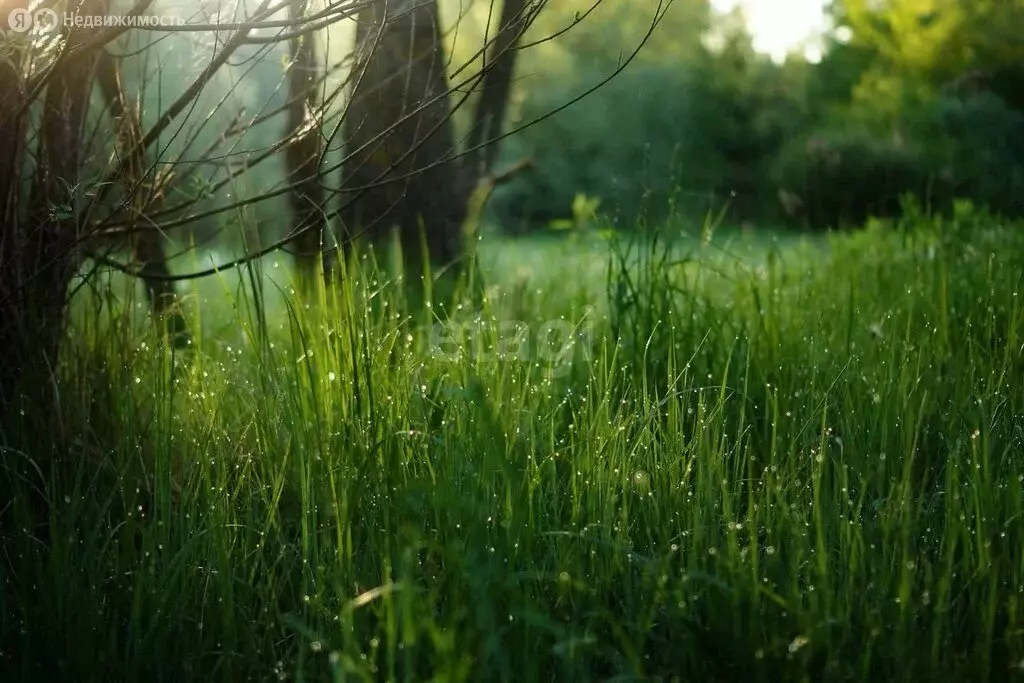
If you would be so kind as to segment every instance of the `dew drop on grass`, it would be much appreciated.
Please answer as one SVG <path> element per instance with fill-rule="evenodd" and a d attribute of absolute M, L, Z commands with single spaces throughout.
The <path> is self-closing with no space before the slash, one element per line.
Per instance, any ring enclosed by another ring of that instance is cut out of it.
<path fill-rule="evenodd" d="M 808 637 L 800 635 L 794 638 L 791 642 L 788 647 L 788 651 L 791 653 L 795 653 L 805 646 L 810 642 Z"/>

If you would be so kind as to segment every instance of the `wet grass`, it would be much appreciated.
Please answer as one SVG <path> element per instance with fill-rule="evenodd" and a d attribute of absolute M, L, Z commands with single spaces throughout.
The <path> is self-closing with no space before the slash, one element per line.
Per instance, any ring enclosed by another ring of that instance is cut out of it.
<path fill-rule="evenodd" d="M 57 462 L 41 435 L 7 433 L 0 463 L 3 529 L 0 587 L 3 680 L 264 680 L 1007 680 L 1024 660 L 1024 231 L 964 209 L 946 221 L 918 216 L 814 246 L 766 245 L 744 257 L 694 236 L 679 244 L 652 232 L 608 248 L 538 258 L 523 274 L 502 264 L 523 262 L 511 246 L 491 252 L 492 284 L 482 305 L 440 311 L 408 308 L 399 288 L 381 274 L 353 274 L 345 288 L 303 305 L 267 270 L 237 284 L 228 277 L 202 283 L 192 304 L 203 323 L 192 350 L 172 356 L 146 330 L 84 304 L 76 309 L 62 374 L 63 435 Z M 267 317 L 256 315 L 249 282 L 264 282 Z"/>

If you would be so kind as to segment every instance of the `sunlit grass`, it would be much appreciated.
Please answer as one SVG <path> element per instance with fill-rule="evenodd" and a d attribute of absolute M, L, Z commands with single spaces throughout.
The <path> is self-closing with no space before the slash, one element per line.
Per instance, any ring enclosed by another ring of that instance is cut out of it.
<path fill-rule="evenodd" d="M 1023 658 L 1024 512 L 1024 234 L 967 211 L 952 223 L 910 217 L 904 225 L 834 239 L 824 246 L 744 246 L 741 236 L 704 245 L 698 234 L 667 245 L 649 237 L 611 247 L 626 258 L 607 278 L 608 245 L 502 246 L 481 256 L 492 285 L 481 307 L 452 307 L 449 327 L 430 329 L 431 314 L 409 308 L 383 273 L 357 274 L 323 306 L 300 304 L 289 290 L 285 262 L 264 264 L 267 323 L 253 313 L 252 294 L 234 275 L 197 284 L 189 304 L 203 324 L 193 349 L 172 357 L 138 326 L 77 310 L 62 392 L 69 438 L 57 468 L 29 435 L 3 452 L 3 487 L 14 493 L 5 515 L 2 570 L 2 661 L 21 679 L 61 679 L 576 680 L 647 677 L 686 680 L 950 680 L 1007 678 Z M 572 331 L 572 346 L 538 338 L 552 320 Z M 526 351 L 506 337 L 508 320 L 525 324 Z M 33 510 L 36 486 L 51 504 L 44 520 Z"/>

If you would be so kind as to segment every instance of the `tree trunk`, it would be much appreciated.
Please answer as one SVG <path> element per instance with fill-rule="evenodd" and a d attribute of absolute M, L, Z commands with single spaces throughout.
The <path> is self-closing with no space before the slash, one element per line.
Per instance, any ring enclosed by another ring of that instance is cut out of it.
<path fill-rule="evenodd" d="M 24 239 L 19 218 L 22 210 L 20 179 L 20 170 L 23 158 L 25 122 L 21 109 L 23 102 L 25 85 L 19 68 L 24 58 L 24 44 L 18 45 L 18 39 L 25 35 L 8 32 L 7 38 L 12 50 L 9 59 L 0 60 L 0 355 L 5 359 L 0 365 L 0 418 L 5 418 L 13 408 L 21 385 L 20 369 L 23 364 L 24 349 L 21 340 L 28 328 L 21 315 L 24 309 L 21 264 Z M 28 0 L 16 0 L 11 10 L 25 10 Z"/>
<path fill-rule="evenodd" d="M 509 101 L 517 47 L 520 40 L 535 14 L 526 12 L 526 0 L 504 0 L 498 32 L 488 52 L 488 61 L 482 81 L 479 98 L 473 119 L 474 124 L 469 137 L 468 153 L 463 164 L 464 172 L 476 178 L 481 178 L 492 172 L 497 156 L 498 147 L 496 143 L 502 134 Z"/>
<path fill-rule="evenodd" d="M 285 159 L 291 190 L 290 197 L 293 220 L 292 230 L 295 258 L 301 278 L 315 273 L 319 261 L 323 262 L 325 272 L 329 271 L 329 262 L 323 247 L 325 193 L 320 178 L 320 163 L 322 150 L 321 109 L 318 85 L 321 74 L 316 48 L 315 35 L 310 31 L 291 38 L 289 46 L 290 60 L 288 76 L 288 134 L 291 138 L 285 147 Z M 302 17 L 306 8 L 306 0 L 293 0 L 289 7 L 290 19 L 296 20 Z"/>
<path fill-rule="evenodd" d="M 19 56 L 0 62 L 0 185 L 5 212 L 0 241 L 0 373 L 0 416 L 9 417 L 13 411 L 30 410 L 46 419 L 57 416 L 54 383 L 69 284 L 79 265 L 77 246 L 81 236 L 73 188 L 78 184 L 82 158 L 82 136 L 97 56 L 97 47 L 73 52 L 94 35 L 97 29 L 73 27 L 65 29 L 66 45 L 53 67 L 43 102 L 40 136 L 29 206 L 21 211 L 22 188 L 19 180 L 25 149 L 25 122 L 20 118 L 25 96 Z M 81 13 L 102 14 L 106 8 L 103 0 L 85 0 Z"/>
<path fill-rule="evenodd" d="M 170 273 L 160 231 L 146 219 L 145 214 L 151 199 L 144 190 L 146 175 L 146 155 L 140 117 L 124 90 L 119 63 L 105 50 L 100 49 L 98 58 L 97 79 L 104 103 L 113 121 L 117 136 L 118 157 L 127 160 L 117 181 L 123 187 L 134 226 L 129 241 L 155 322 L 165 325 L 170 338 L 178 347 L 187 344 L 189 337 L 186 323 L 178 307 L 178 300 L 173 282 L 169 280 Z"/>
<path fill-rule="evenodd" d="M 422 262 L 421 240 L 425 242 L 433 261 L 446 265 L 457 258 L 461 250 L 461 227 L 465 214 L 465 192 L 455 159 L 457 154 L 437 4 L 435 0 L 391 0 L 365 5 L 357 18 L 355 83 L 343 125 L 347 150 L 343 171 L 342 241 L 345 249 L 364 236 L 376 242 L 397 226 L 403 252 L 412 266 Z"/>
<path fill-rule="evenodd" d="M 525 11 L 525 0 L 505 0 L 498 33 L 489 50 L 471 130 L 469 149 L 460 157 L 455 141 L 451 97 L 436 0 L 385 0 L 365 6 L 357 18 L 355 85 L 343 124 L 347 150 L 343 171 L 343 246 L 365 236 L 375 242 L 396 226 L 407 264 L 416 268 L 424 261 L 421 246 L 424 242 L 435 265 L 462 265 L 467 243 L 464 228 L 475 189 L 488 180 L 496 155 L 495 139 L 500 136 L 509 98 L 517 42 L 534 14 Z"/>

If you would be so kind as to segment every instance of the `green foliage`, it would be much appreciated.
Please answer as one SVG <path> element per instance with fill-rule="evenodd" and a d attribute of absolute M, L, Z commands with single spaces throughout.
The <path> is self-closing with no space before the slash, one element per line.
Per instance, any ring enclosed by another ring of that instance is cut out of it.
<path fill-rule="evenodd" d="M 893 122 L 910 108 L 925 106 L 953 83 L 968 75 L 985 75 L 988 88 L 1018 111 L 1024 111 L 1021 87 L 1024 77 L 1021 67 L 1024 53 L 1016 27 L 1024 23 L 1024 2 L 1016 0 L 885 0 L 876 3 L 860 0 L 836 0 L 832 4 L 832 14 L 837 25 L 850 32 L 850 40 L 844 51 L 859 53 L 861 64 L 859 80 L 851 89 L 852 103 L 885 115 Z"/>
<path fill-rule="evenodd" d="M 818 123 L 813 132 L 791 140 L 776 162 L 774 178 L 782 190 L 801 199 L 803 206 L 796 219 L 816 227 L 861 222 L 869 215 L 895 215 L 901 210 L 900 197 L 908 194 L 937 210 L 949 211 L 958 198 L 967 198 L 1009 215 L 1020 215 L 1024 207 L 1020 199 L 1024 169 L 1024 111 L 1019 93 L 1019 59 L 1004 23 L 1024 11 L 1022 3 L 915 2 L 891 0 L 879 3 L 845 0 L 831 4 L 835 22 L 850 33 L 842 42 L 835 38 L 822 64 L 816 68 L 810 91 L 818 101 Z"/>
<path fill-rule="evenodd" d="M 696 7 L 669 18 L 655 35 L 662 41 L 601 91 L 506 143 L 504 153 L 510 160 L 529 155 L 538 161 L 538 168 L 498 191 L 491 209 L 508 230 L 521 231 L 569 219 L 571 199 L 581 192 L 600 199 L 603 212 L 621 227 L 632 225 L 638 215 L 657 220 L 674 211 L 699 216 L 725 211 L 730 222 L 781 220 L 812 227 L 861 224 L 867 217 L 897 215 L 907 194 L 937 209 L 948 210 L 958 197 L 967 197 L 1012 216 L 1021 213 L 1022 133 L 1024 61 L 1008 27 L 1024 10 L 1020 2 L 833 2 L 832 12 L 841 31 L 829 37 L 823 61 L 815 66 L 795 57 L 777 65 L 754 53 L 739 16 L 706 13 L 700 23 Z M 516 116 L 525 121 L 571 98 L 612 68 L 623 36 L 636 27 L 611 10 L 570 31 L 546 53 L 544 66 L 523 66 Z M 961 81 L 978 74 L 984 91 L 963 92 Z M 671 34 L 679 44 L 673 51 L 665 42 Z"/>
<path fill-rule="evenodd" d="M 898 132 L 889 132 L 861 110 L 861 124 L 856 119 L 836 127 L 827 127 L 788 142 L 776 162 L 773 179 L 782 192 L 796 197 L 792 218 L 814 228 L 861 224 L 870 216 L 897 216 L 903 208 L 902 198 L 909 195 L 937 210 L 948 211 L 958 198 L 968 198 L 1011 216 L 1024 213 L 1024 116 L 992 93 L 980 93 L 962 97 L 951 95 L 934 98 L 902 114 Z"/>
<path fill-rule="evenodd" d="M 936 172 L 939 186 L 946 198 L 969 197 L 1002 213 L 1017 215 L 1024 213 L 1024 111 L 1013 109 L 997 95 L 985 92 L 967 97 L 948 97 L 939 99 L 925 111 L 918 135 L 919 139 L 928 141 L 931 166 Z"/>
<path fill-rule="evenodd" d="M 817 228 L 837 227 L 861 224 L 868 216 L 891 216 L 900 212 L 902 196 L 909 194 L 921 195 L 927 190 L 928 170 L 923 153 L 914 144 L 898 139 L 880 137 L 866 129 L 815 132 L 804 138 L 791 141 L 779 156 L 775 170 L 775 180 L 783 192 L 795 195 L 797 204 L 793 209 L 794 217 L 809 226 Z"/>
<path fill-rule="evenodd" d="M 496 192 L 494 207 L 500 221 L 513 230 L 527 229 L 568 217 L 572 199 L 579 191 L 601 199 L 603 212 L 621 226 L 631 226 L 639 215 L 655 221 L 674 211 L 700 217 L 728 206 L 733 219 L 762 215 L 774 205 L 774 193 L 766 181 L 771 161 L 781 144 L 807 121 L 812 112 L 805 96 L 807 70 L 797 62 L 778 67 L 754 52 L 742 26 L 727 25 L 713 49 L 702 44 L 703 26 L 666 19 L 655 36 L 674 36 L 686 53 L 644 49 L 643 58 L 582 102 L 509 140 L 503 152 L 509 159 L 527 155 L 537 160 L 537 169 Z M 572 59 L 573 70 L 556 69 L 557 77 L 524 90 L 516 116 L 527 121 L 572 98 L 615 66 L 591 57 L 592 51 Z M 617 44 L 619 24 L 590 22 L 589 31 L 604 31 L 604 44 Z"/>
<path fill-rule="evenodd" d="M 495 206 L 504 220 L 547 221 L 570 217 L 572 200 L 580 192 L 600 198 L 605 211 L 629 218 L 644 210 L 666 206 L 674 187 L 707 188 L 707 176 L 700 178 L 696 165 L 686 165 L 694 174 L 688 177 L 679 162 L 683 159 L 701 159 L 708 175 L 720 155 L 709 140 L 688 135 L 686 125 L 704 104 L 689 87 L 692 81 L 677 69 L 666 67 L 640 67 L 627 71 L 581 103 L 510 140 L 504 151 L 511 159 L 521 155 L 534 157 L 538 167 L 496 193 Z M 523 106 L 524 118 L 531 118 L 571 98 L 572 84 L 534 92 Z"/>
<path fill-rule="evenodd" d="M 1019 61 L 1022 55 L 1020 40 L 1015 28 L 1024 20 L 1024 1 L 1012 0 L 837 0 L 833 3 L 834 15 L 840 23 L 852 29 L 854 42 L 868 47 L 877 54 L 877 68 L 898 72 L 902 78 L 933 84 L 940 84 L 971 69 L 990 69 Z"/>
<path fill-rule="evenodd" d="M 612 678 L 707 680 L 1000 680 L 1024 658 L 1024 465 L 1018 457 L 1024 433 L 1024 231 L 961 204 L 948 220 L 909 215 L 896 224 L 799 247 L 766 249 L 736 261 L 734 241 L 679 243 L 678 223 L 634 232 L 634 243 L 614 248 L 608 298 L 593 312 L 593 249 L 536 253 L 542 279 L 495 282 L 482 309 L 457 309 L 449 319 L 408 307 L 391 279 L 358 271 L 320 305 L 298 303 L 271 263 L 264 274 L 269 314 L 261 321 L 244 278 L 208 282 L 197 296 L 204 322 L 189 358 L 169 356 L 119 316 L 94 316 L 87 292 L 74 310 L 60 374 L 61 432 L 42 436 L 17 429 L 35 416 L 4 415 L 0 443 L 0 668 L 4 680 L 607 680 Z M 581 332 L 565 353 L 541 357 L 513 352 L 499 324 L 514 318 L 534 332 L 547 321 L 561 321 Z M 423 327 L 437 320 L 469 333 L 438 350 Z M 490 255 L 520 263 L 524 247 L 501 242 Z M 39 471 L 55 441 L 64 467 Z"/>
<path fill-rule="evenodd" d="M 537 169 L 496 191 L 493 205 L 500 221 L 512 231 L 542 227 L 554 220 L 570 219 L 572 199 L 580 193 L 599 198 L 606 213 L 628 217 L 647 209 L 666 206 L 672 187 L 691 179 L 680 176 L 680 158 L 707 158 L 716 151 L 687 134 L 686 123 L 701 103 L 689 87 L 697 78 L 690 71 L 692 61 L 701 53 L 700 36 L 707 23 L 708 3 L 672 3 L 664 14 L 656 15 L 657 3 L 603 3 L 584 17 L 592 2 L 552 3 L 539 17 L 529 36 L 536 41 L 557 34 L 519 62 L 517 102 L 512 112 L 512 126 L 532 121 L 578 97 L 613 74 L 627 55 L 640 45 L 656 16 L 662 19 L 634 64 L 582 101 L 507 141 L 502 154 L 511 160 L 526 156 L 536 159 Z"/>

